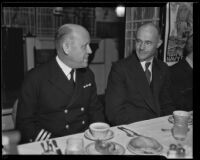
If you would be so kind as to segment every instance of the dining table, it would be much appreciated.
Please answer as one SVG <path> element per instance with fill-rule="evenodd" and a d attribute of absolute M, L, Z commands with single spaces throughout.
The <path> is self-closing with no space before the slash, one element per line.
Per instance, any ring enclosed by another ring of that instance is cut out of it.
<path fill-rule="evenodd" d="M 128 124 L 118 126 L 114 126 L 110 127 L 110 129 L 113 133 L 113 137 L 112 138 L 107 140 L 108 141 L 117 143 L 121 145 L 125 150 L 124 155 L 137 155 L 137 153 L 131 152 L 127 147 L 131 139 L 135 138 L 134 137 L 130 137 L 123 131 L 118 128 L 118 127 L 122 126 L 126 128 L 130 129 L 137 133 L 142 134 L 140 135 L 151 137 L 155 139 L 161 144 L 163 149 L 162 150 L 158 155 L 165 156 L 166 158 L 170 158 L 168 154 L 170 144 L 176 144 L 181 143 L 181 145 L 185 147 L 186 151 L 185 159 L 186 158 L 193 158 L 193 125 L 188 125 L 189 128 L 186 139 L 183 141 L 177 141 L 172 135 L 171 128 L 173 127 L 173 123 L 169 121 L 169 117 L 172 115 L 169 115 L 161 117 L 140 121 Z M 39 142 L 35 142 L 23 144 L 17 146 L 18 152 L 21 155 L 27 154 L 34 155 L 40 155 L 43 153 L 43 149 L 40 143 L 45 141 L 41 141 Z M 84 147 L 88 146 L 90 143 L 94 143 L 95 142 L 90 139 L 89 139 L 85 136 L 85 132 L 81 132 L 83 133 L 79 133 L 50 139 L 50 141 L 54 139 L 57 143 L 58 148 L 60 149 L 63 155 L 65 154 L 66 144 L 66 140 L 70 137 L 74 137 L 83 138 L 84 142 Z M 167 130 L 162 130 L 165 129 Z M 87 154 L 89 153 L 84 153 Z"/>

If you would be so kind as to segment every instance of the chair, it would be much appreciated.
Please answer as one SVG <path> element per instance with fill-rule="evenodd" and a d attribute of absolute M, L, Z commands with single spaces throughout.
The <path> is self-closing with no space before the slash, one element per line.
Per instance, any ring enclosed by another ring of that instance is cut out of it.
<path fill-rule="evenodd" d="M 11 108 L 7 108 L 9 109 L 2 109 L 2 131 L 5 131 L 14 129 L 14 125 L 12 117 L 12 113 L 13 109 Z"/>
<path fill-rule="evenodd" d="M 16 120 L 17 109 L 18 103 L 18 99 L 16 99 L 13 106 L 12 115 L 12 119 L 14 124 L 14 128 L 15 128 Z"/>
<path fill-rule="evenodd" d="M 2 109 L 2 131 L 6 131 L 15 129 L 16 120 L 16 116 L 18 103 L 18 99 L 16 99 L 12 108 L 6 109 Z"/>

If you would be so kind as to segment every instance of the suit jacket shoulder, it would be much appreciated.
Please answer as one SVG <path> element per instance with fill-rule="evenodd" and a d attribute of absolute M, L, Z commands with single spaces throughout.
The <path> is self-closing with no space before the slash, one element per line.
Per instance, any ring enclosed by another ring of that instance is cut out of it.
<path fill-rule="evenodd" d="M 137 58 L 135 54 L 133 54 L 125 58 L 113 63 L 112 68 L 115 70 L 126 72 L 126 70 L 130 69 L 134 66 L 132 65 L 137 65 L 139 64 L 139 60 Z"/>
<path fill-rule="evenodd" d="M 85 75 L 85 77 L 90 79 L 93 78 L 94 78 L 94 74 L 92 70 L 88 67 L 87 68 L 83 68 L 77 69 L 78 72 L 84 75 Z"/>
<path fill-rule="evenodd" d="M 192 69 L 189 65 L 185 59 L 183 59 L 174 65 L 170 67 L 171 72 L 177 74 L 177 72 L 192 72 Z"/>
<path fill-rule="evenodd" d="M 192 94 L 193 88 L 193 71 L 185 59 L 183 59 L 171 67 L 170 67 L 172 83 L 171 88 L 171 94 L 173 98 L 177 108 L 175 109 L 180 109 L 189 111 L 192 110 L 193 104 L 193 92 Z"/>
<path fill-rule="evenodd" d="M 164 62 L 156 58 L 154 58 L 154 62 L 160 69 L 165 71 L 165 70 L 169 71 L 169 66 Z"/>
<path fill-rule="evenodd" d="M 52 59 L 52 60 L 35 68 L 32 69 L 26 73 L 25 78 L 25 82 L 28 78 L 29 80 L 34 78 L 34 79 L 38 81 L 50 78 L 51 76 L 53 77 L 55 72 L 54 72 L 56 69 L 56 72 L 62 72 L 61 68 L 60 68 L 55 59 Z M 88 67 L 86 68 L 77 69 L 77 73 L 78 72 L 82 75 L 84 75 L 86 79 L 89 79 L 94 78 L 94 74 L 90 68 Z"/>
<path fill-rule="evenodd" d="M 48 62 L 37 67 L 33 68 L 26 73 L 25 76 L 25 82 L 27 79 L 31 79 L 33 78 L 38 80 L 43 79 L 45 79 L 50 76 L 49 75 L 51 72 L 51 70 L 52 68 L 56 68 L 56 61 L 57 60 L 53 59 L 52 60 Z"/>

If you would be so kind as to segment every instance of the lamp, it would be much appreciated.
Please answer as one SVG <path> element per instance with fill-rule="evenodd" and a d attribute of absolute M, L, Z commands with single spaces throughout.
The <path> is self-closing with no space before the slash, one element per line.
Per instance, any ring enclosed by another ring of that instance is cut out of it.
<path fill-rule="evenodd" d="M 53 10 L 53 14 L 56 15 L 63 15 L 63 7 L 55 7 Z"/>
<path fill-rule="evenodd" d="M 118 5 L 120 6 L 116 7 L 115 11 L 118 17 L 124 17 L 125 11 L 125 7 L 121 5 Z"/>

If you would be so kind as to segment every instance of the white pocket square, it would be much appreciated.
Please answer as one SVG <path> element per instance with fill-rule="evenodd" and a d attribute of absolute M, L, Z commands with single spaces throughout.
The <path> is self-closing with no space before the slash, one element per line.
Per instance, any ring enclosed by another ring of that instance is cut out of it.
<path fill-rule="evenodd" d="M 91 83 L 89 83 L 85 85 L 84 84 L 83 88 L 90 87 L 91 85 Z"/>

